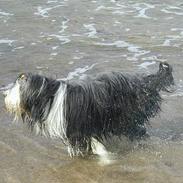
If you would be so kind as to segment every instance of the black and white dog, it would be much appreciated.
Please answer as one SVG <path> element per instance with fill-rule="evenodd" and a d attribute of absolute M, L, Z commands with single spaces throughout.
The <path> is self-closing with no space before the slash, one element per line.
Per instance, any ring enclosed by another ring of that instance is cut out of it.
<path fill-rule="evenodd" d="M 172 74 L 172 67 L 167 63 L 160 63 L 158 72 L 154 74 L 143 76 L 131 76 L 123 74 L 119 72 L 104 73 L 94 77 L 89 77 L 75 81 L 75 80 L 64 81 L 62 80 L 56 80 L 38 75 L 34 75 L 30 73 L 26 74 L 22 74 L 17 78 L 15 82 L 4 91 L 5 99 L 5 103 L 7 110 L 15 115 L 15 119 L 21 117 L 23 121 L 27 123 L 32 130 L 36 130 L 41 133 L 52 138 L 60 138 L 67 145 L 71 156 L 84 155 L 94 152 L 95 144 L 98 143 L 102 144 L 104 139 L 108 139 L 113 136 L 126 136 L 132 139 L 142 137 L 146 135 L 146 130 L 144 126 L 150 118 L 155 116 L 160 110 L 160 106 L 162 99 L 159 93 L 161 90 L 168 91 L 168 87 L 175 83 Z"/>

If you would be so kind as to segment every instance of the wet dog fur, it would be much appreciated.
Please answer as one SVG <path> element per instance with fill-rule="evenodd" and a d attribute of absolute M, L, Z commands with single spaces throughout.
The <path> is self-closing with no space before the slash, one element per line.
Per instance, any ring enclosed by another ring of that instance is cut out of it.
<path fill-rule="evenodd" d="M 103 139 L 108 139 L 114 136 L 126 136 L 132 140 L 140 138 L 146 135 L 146 131 L 145 124 L 147 124 L 150 118 L 155 116 L 160 110 L 162 99 L 160 95 L 160 91 L 168 91 L 169 86 L 174 84 L 172 73 L 172 67 L 167 63 L 160 63 L 158 71 L 154 74 L 138 76 L 132 76 L 118 72 L 103 73 L 96 76 L 78 80 L 67 80 L 67 81 L 51 79 L 40 75 L 36 75 L 29 73 L 22 73 L 11 86 L 4 91 L 6 108 L 9 112 L 14 114 L 16 118 L 22 118 L 23 121 L 26 122 L 31 129 L 52 138 L 60 138 L 68 147 L 68 151 L 71 156 L 75 156 L 89 154 L 94 152 L 93 147 L 94 142 L 102 143 Z"/>

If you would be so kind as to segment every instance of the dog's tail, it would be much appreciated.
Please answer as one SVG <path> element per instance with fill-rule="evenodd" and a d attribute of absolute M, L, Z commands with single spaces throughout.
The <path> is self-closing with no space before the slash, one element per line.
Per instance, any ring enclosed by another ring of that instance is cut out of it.
<path fill-rule="evenodd" d="M 166 62 L 160 62 L 159 67 L 159 69 L 157 73 L 155 74 L 150 75 L 144 78 L 145 79 L 145 83 L 146 85 L 150 90 L 165 91 L 171 92 L 170 88 L 173 84 L 174 86 L 174 79 L 172 74 L 173 68 L 172 70 L 172 66 L 171 66 Z"/>

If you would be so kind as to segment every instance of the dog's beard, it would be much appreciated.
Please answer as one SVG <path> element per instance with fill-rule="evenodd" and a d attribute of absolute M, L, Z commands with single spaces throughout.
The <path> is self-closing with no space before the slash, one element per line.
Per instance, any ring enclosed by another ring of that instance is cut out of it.
<path fill-rule="evenodd" d="M 12 88 L 9 89 L 4 92 L 6 96 L 5 99 L 5 106 L 8 112 L 9 112 L 15 115 L 15 120 L 21 116 L 20 100 L 20 85 L 17 83 L 15 83 Z"/>

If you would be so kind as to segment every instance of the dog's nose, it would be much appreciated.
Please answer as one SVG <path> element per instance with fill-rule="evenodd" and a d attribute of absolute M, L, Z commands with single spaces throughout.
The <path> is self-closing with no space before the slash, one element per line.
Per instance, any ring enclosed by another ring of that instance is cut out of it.
<path fill-rule="evenodd" d="M 7 95 L 7 91 L 3 91 L 2 93 L 5 98 Z"/>
<path fill-rule="evenodd" d="M 12 88 L 14 84 L 12 83 L 6 86 L 2 86 L 0 89 L 0 93 L 1 91 L 2 93 L 5 98 L 8 94 L 8 91 Z"/>
<path fill-rule="evenodd" d="M 3 95 L 5 98 L 7 95 L 7 93 L 4 86 L 0 88 L 0 91 Z"/>
<path fill-rule="evenodd" d="M 0 89 L 0 91 L 3 95 L 4 96 L 8 95 L 6 93 L 5 87 L 3 85 Z"/>

